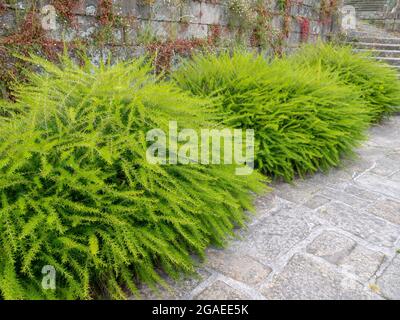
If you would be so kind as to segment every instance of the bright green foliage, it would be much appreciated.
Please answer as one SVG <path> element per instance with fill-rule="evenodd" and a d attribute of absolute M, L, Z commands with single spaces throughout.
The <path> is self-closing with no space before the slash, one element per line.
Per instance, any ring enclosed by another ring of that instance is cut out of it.
<path fill-rule="evenodd" d="M 307 65 L 312 67 L 319 66 L 323 69 L 338 75 L 340 80 L 345 84 L 353 87 L 353 90 L 358 90 L 365 104 L 369 108 L 372 122 L 377 122 L 396 111 L 400 111 L 400 83 L 397 72 L 386 64 L 382 62 L 377 61 L 367 53 L 355 53 L 351 47 L 344 47 L 320 43 L 305 46 L 296 54 L 290 58 L 294 64 L 303 66 Z"/>
<path fill-rule="evenodd" d="M 9 117 L 12 113 L 13 115 L 13 108 L 12 104 L 8 103 L 10 102 L 0 98 L 0 117 Z"/>
<path fill-rule="evenodd" d="M 184 64 L 173 76 L 178 85 L 196 95 L 219 98 L 214 107 L 220 116 L 215 120 L 232 127 L 254 129 L 258 147 L 256 157 L 256 164 L 260 170 L 275 177 L 280 177 L 291 181 L 296 175 L 302 176 L 308 173 L 327 169 L 338 164 L 342 155 L 350 153 L 363 137 L 363 131 L 369 122 L 369 118 L 357 91 L 342 85 L 317 68 L 296 70 L 288 59 L 276 60 L 269 64 L 260 56 L 255 57 L 251 54 L 236 52 L 232 57 L 228 54 L 198 56 Z"/>
<path fill-rule="evenodd" d="M 31 75 L 30 84 L 18 88 L 17 116 L 1 119 L 0 130 L 0 298 L 9 299 L 47 298 L 88 299 L 100 291 L 114 298 L 124 298 L 128 290 L 136 293 L 136 283 L 143 282 L 151 285 L 163 282 L 156 270 L 161 270 L 174 277 L 181 271 L 193 272 L 192 253 L 202 255 L 205 247 L 212 243 L 222 245 L 235 226 L 242 226 L 245 219 L 244 209 L 251 209 L 252 196 L 248 190 L 258 191 L 265 188 L 258 173 L 247 177 L 236 176 L 232 166 L 174 165 L 151 165 L 146 160 L 146 131 L 156 128 L 167 130 L 168 121 L 173 120 L 187 127 L 203 125 L 198 110 L 207 107 L 208 101 L 190 97 L 171 84 L 158 82 L 143 61 L 96 67 L 89 63 L 80 68 L 65 57 L 61 68 L 38 58 L 33 58 L 33 64 L 42 66 L 44 73 Z M 46 265 L 54 266 L 57 274 L 55 291 L 43 291 L 41 287 L 42 269 Z"/>

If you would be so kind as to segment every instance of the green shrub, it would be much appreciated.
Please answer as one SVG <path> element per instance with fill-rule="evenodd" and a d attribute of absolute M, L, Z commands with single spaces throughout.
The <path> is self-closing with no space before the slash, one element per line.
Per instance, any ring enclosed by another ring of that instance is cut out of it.
<path fill-rule="evenodd" d="M 12 103 L 8 100 L 4 100 L 0 98 L 0 118 L 4 117 L 8 118 L 12 116 L 16 112 L 14 104 Z"/>
<path fill-rule="evenodd" d="M 372 122 L 377 122 L 396 111 L 400 111 L 400 83 L 397 72 L 386 64 L 378 61 L 366 53 L 354 53 L 352 47 L 343 47 L 327 44 L 320 43 L 305 46 L 296 54 L 290 58 L 294 64 L 303 66 L 306 65 L 313 67 L 317 66 L 329 72 L 333 72 L 339 76 L 340 81 L 349 86 L 359 91 L 365 103 L 369 108 Z"/>
<path fill-rule="evenodd" d="M 209 103 L 204 99 L 190 97 L 171 84 L 161 83 L 151 74 L 150 68 L 141 61 L 96 67 L 88 63 L 80 68 L 65 57 L 61 68 L 38 58 L 34 58 L 32 62 L 42 67 L 43 73 L 31 75 L 30 84 L 18 88 L 16 108 L 19 114 L 10 118 L 2 117 L 0 125 L 0 298 L 9 299 L 61 298 L 74 299 L 87 299 L 103 293 L 114 298 L 124 298 L 128 291 L 136 292 L 136 283 L 141 282 L 149 284 L 164 283 L 159 275 L 159 270 L 176 277 L 180 271 L 193 272 L 192 253 L 202 255 L 205 248 L 211 243 L 222 245 L 226 237 L 232 234 L 234 227 L 243 225 L 246 218 L 244 209 L 251 209 L 253 193 L 248 190 L 259 191 L 265 187 L 257 173 L 246 177 L 234 175 L 234 166 L 218 165 L 151 165 L 146 160 L 146 131 L 155 128 L 167 129 L 168 121 L 173 120 L 188 127 L 205 125 L 202 118 L 194 116 Z M 46 265 L 54 266 L 57 273 L 57 289 L 45 291 L 41 288 L 42 268 Z"/>
<path fill-rule="evenodd" d="M 357 92 L 341 84 L 316 68 L 296 70 L 288 59 L 274 61 L 269 64 L 260 56 L 255 57 L 251 54 L 236 52 L 232 57 L 228 54 L 198 56 L 182 65 L 173 75 L 175 81 L 179 86 L 195 95 L 216 98 L 214 108 L 218 115 L 215 120 L 228 126 L 254 129 L 258 146 L 256 154 L 256 165 L 262 171 L 275 177 L 282 177 L 286 180 L 292 180 L 296 174 L 302 176 L 320 169 L 324 170 L 339 163 L 341 155 L 351 154 L 353 149 L 363 137 L 363 131 L 367 126 L 369 118 Z"/>

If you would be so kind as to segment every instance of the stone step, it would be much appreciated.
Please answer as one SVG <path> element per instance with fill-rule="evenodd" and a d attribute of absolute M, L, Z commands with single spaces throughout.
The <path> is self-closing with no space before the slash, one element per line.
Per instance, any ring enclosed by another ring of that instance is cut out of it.
<path fill-rule="evenodd" d="M 368 16 L 381 15 L 385 10 L 385 3 L 373 3 L 369 4 L 361 3 L 353 3 L 349 5 L 352 5 L 356 10 L 356 14 L 359 15 L 363 16 L 370 15 Z"/>
<path fill-rule="evenodd" d="M 367 43 L 373 43 L 392 44 L 396 44 L 400 45 L 400 38 L 379 37 L 367 36 L 354 36 L 350 35 L 349 40 L 351 41 Z"/>
<path fill-rule="evenodd" d="M 355 8 L 356 12 L 356 17 L 357 15 L 358 19 L 374 21 L 372 20 L 383 19 L 385 18 L 385 12 L 382 10 L 375 10 L 377 9 L 371 10 L 366 10 L 366 11 L 359 9 Z"/>
<path fill-rule="evenodd" d="M 346 0 L 343 2 L 347 5 L 348 4 L 354 5 L 352 4 L 369 4 L 373 3 L 374 4 L 379 3 L 383 5 L 385 5 L 387 1 L 388 0 Z"/>
<path fill-rule="evenodd" d="M 387 1 L 388 0 L 369 0 L 371 1 L 365 0 L 347 0 L 343 2 L 347 5 L 369 5 L 373 4 L 380 5 L 385 5 Z"/>
<path fill-rule="evenodd" d="M 358 52 L 367 52 L 372 54 L 372 56 L 379 57 L 387 57 L 400 58 L 400 50 L 379 50 L 361 49 L 356 49 L 353 51 Z"/>
<path fill-rule="evenodd" d="M 387 2 L 387 0 L 344 0 L 344 5 L 350 5 L 354 7 L 356 11 L 356 14 L 359 19 L 378 20 L 384 19 Z"/>
<path fill-rule="evenodd" d="M 400 44 L 392 44 L 380 43 L 360 42 L 348 42 L 345 44 L 350 45 L 357 49 L 364 49 L 375 50 L 373 49 L 382 50 L 400 50 Z"/>
<path fill-rule="evenodd" d="M 371 11 L 378 10 L 376 11 L 384 10 L 384 7 L 385 5 L 381 3 L 382 4 L 376 3 L 378 4 L 362 4 L 354 3 L 356 4 L 352 4 L 352 6 L 359 9 L 363 11 Z"/>
<path fill-rule="evenodd" d="M 372 59 L 385 63 L 396 70 L 400 76 L 400 37 L 387 32 L 382 28 L 370 24 L 365 21 L 359 21 L 357 25 L 357 30 L 352 32 L 347 35 L 347 42 L 343 43 L 353 47 L 353 51 L 356 52 L 363 53 L 361 52 L 369 53 Z M 345 3 L 349 3 L 349 1 L 345 1 Z"/>
<path fill-rule="evenodd" d="M 368 9 L 372 8 L 380 10 L 383 10 L 387 2 L 386 0 L 365 1 L 358 1 L 352 0 L 354 1 L 344 1 L 344 4 L 347 5 L 351 5 L 357 8 L 364 9 Z"/>
<path fill-rule="evenodd" d="M 400 80 L 400 66 L 392 66 L 398 73 L 398 76 Z"/>
<path fill-rule="evenodd" d="M 380 10 L 384 9 L 386 3 L 383 1 L 379 2 L 379 1 L 375 2 L 367 3 L 363 3 L 357 2 L 347 3 L 347 5 L 351 5 L 358 8 L 363 9 L 378 8 L 376 9 Z"/>
<path fill-rule="evenodd" d="M 381 39 L 379 38 L 388 39 L 398 39 L 400 40 L 397 36 L 392 36 L 390 33 L 383 31 L 383 27 L 379 28 L 375 26 L 373 28 L 367 29 L 361 29 L 357 31 L 352 31 L 349 33 L 349 37 L 368 38 L 374 38 Z"/>
<path fill-rule="evenodd" d="M 346 0 L 343 2 L 347 5 L 356 5 L 354 4 L 363 5 L 376 4 L 385 5 L 387 1 L 387 0 L 352 0 Z"/>
<path fill-rule="evenodd" d="M 385 62 L 393 66 L 400 66 L 400 58 L 386 57 L 377 57 L 375 58 L 379 61 Z"/>
<path fill-rule="evenodd" d="M 362 12 L 383 12 L 384 10 L 384 6 L 382 5 L 368 5 L 370 6 L 362 5 L 356 5 L 358 4 L 352 6 L 356 9 L 356 13 L 357 11 Z"/>

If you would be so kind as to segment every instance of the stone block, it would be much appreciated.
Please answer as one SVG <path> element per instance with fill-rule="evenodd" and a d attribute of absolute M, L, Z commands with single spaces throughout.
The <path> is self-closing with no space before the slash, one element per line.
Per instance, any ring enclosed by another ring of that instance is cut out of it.
<path fill-rule="evenodd" d="M 290 10 L 290 15 L 294 16 L 298 16 L 299 15 L 300 7 L 297 3 L 291 3 Z"/>
<path fill-rule="evenodd" d="M 333 200 L 342 202 L 352 207 L 352 208 L 360 210 L 363 209 L 373 202 L 366 199 L 361 199 L 356 196 L 347 193 L 343 191 L 334 189 L 329 187 L 327 187 L 320 191 L 318 194 L 330 199 Z"/>
<path fill-rule="evenodd" d="M 298 46 L 301 42 L 301 34 L 297 32 L 290 32 L 288 37 L 286 41 L 286 44 L 289 46 Z"/>
<path fill-rule="evenodd" d="M 138 35 L 141 31 L 143 27 L 142 23 L 138 20 L 130 20 L 125 23 L 124 32 L 124 41 L 126 45 L 132 45 L 137 44 L 138 39 Z"/>
<path fill-rule="evenodd" d="M 332 266 L 322 263 L 304 255 L 295 255 L 289 262 L 282 272 L 275 276 L 272 282 L 261 289 L 261 293 L 268 299 L 303 300 L 353 300 L 378 299 L 379 297 L 364 289 L 362 284 L 340 273 Z"/>
<path fill-rule="evenodd" d="M 400 228 L 379 218 L 375 218 L 373 215 L 365 213 L 364 211 L 356 210 L 347 205 L 336 202 L 331 202 L 313 212 L 320 218 L 324 220 L 331 225 L 342 229 L 376 245 L 381 245 L 387 247 L 392 247 L 399 236 Z"/>
<path fill-rule="evenodd" d="M 386 177 L 400 170 L 400 162 L 393 159 L 391 159 L 387 157 L 380 159 L 376 162 L 376 164 L 371 170 L 371 172 L 377 175 L 384 177 Z"/>
<path fill-rule="evenodd" d="M 392 262 L 384 271 L 382 275 L 378 278 L 377 283 L 379 289 L 384 297 L 395 300 L 400 300 L 400 255 L 397 255 Z"/>
<path fill-rule="evenodd" d="M 33 4 L 35 4 L 30 0 L 21 0 L 17 1 L 13 1 L 11 2 L 11 6 L 15 9 L 19 10 L 23 10 L 27 11 L 31 9 Z M 46 3 L 43 5 L 47 4 L 49 3 Z"/>
<path fill-rule="evenodd" d="M 176 281 L 170 280 L 172 279 L 167 279 L 167 282 L 170 286 L 169 290 L 160 286 L 157 287 L 157 291 L 152 290 L 147 286 L 143 285 L 139 290 L 142 299 L 151 300 L 168 300 L 185 299 L 191 292 L 194 289 L 202 282 L 209 278 L 211 275 L 210 273 L 204 270 L 198 270 L 198 274 L 188 276 Z M 137 299 L 133 295 L 130 299 L 132 300 Z"/>
<path fill-rule="evenodd" d="M 392 149 L 396 145 L 398 144 L 398 138 L 400 134 L 400 120 L 398 116 L 386 121 L 384 125 L 377 127 L 372 127 L 370 130 L 370 138 L 369 143 L 374 144 L 382 149 L 384 147 Z"/>
<path fill-rule="evenodd" d="M 386 257 L 383 253 L 377 252 L 364 247 L 364 246 L 359 245 L 354 248 L 349 255 L 343 258 L 340 262 L 340 266 L 348 272 L 356 274 L 359 278 L 366 282 L 375 274 Z"/>
<path fill-rule="evenodd" d="M 8 11 L 2 15 L 0 15 L 0 36 L 5 36 L 9 34 L 13 31 L 16 30 L 17 24 L 16 26 L 15 15 L 12 11 Z"/>
<path fill-rule="evenodd" d="M 367 211 L 370 213 L 382 218 L 395 224 L 396 224 L 400 225 L 400 202 L 389 199 L 383 199 L 375 202 L 372 206 L 368 207 Z"/>
<path fill-rule="evenodd" d="M 348 173 L 349 177 L 354 177 L 358 176 L 367 170 L 371 168 L 374 164 L 374 160 L 372 159 L 361 157 L 354 160 L 348 160 L 343 162 L 343 166 L 341 167 L 342 171 L 342 174 Z"/>
<path fill-rule="evenodd" d="M 283 17 L 280 15 L 275 15 L 272 19 L 272 27 L 277 30 L 281 30 L 281 29 L 283 25 Z"/>
<path fill-rule="evenodd" d="M 331 263 L 341 267 L 348 272 L 356 275 L 364 282 L 368 281 L 375 273 L 383 262 L 385 255 L 382 253 L 371 250 L 361 245 L 359 245 L 353 240 L 335 232 L 327 231 L 318 236 L 311 244 L 307 246 L 307 252 L 314 255 L 322 258 Z"/>
<path fill-rule="evenodd" d="M 242 254 L 246 254 L 254 258 L 265 265 L 269 265 L 277 260 L 276 259 L 285 254 L 296 245 L 308 237 L 315 227 L 320 225 L 313 217 L 314 213 L 306 208 L 302 207 L 298 207 L 289 211 L 283 210 L 279 211 L 262 219 L 256 224 L 249 227 L 246 233 L 246 238 L 237 249 Z"/>
<path fill-rule="evenodd" d="M 136 12 L 135 14 L 137 18 L 144 19 L 151 19 L 152 17 L 152 8 L 148 5 L 141 3 L 143 2 L 138 2 L 136 6 Z"/>
<path fill-rule="evenodd" d="M 294 203 L 301 204 L 307 201 L 313 197 L 323 186 L 317 183 L 314 183 L 312 179 L 305 180 L 298 180 L 292 184 L 280 184 L 279 187 L 275 191 L 276 195 L 286 200 Z"/>
<path fill-rule="evenodd" d="M 316 209 L 331 201 L 329 198 L 319 195 L 314 195 L 312 198 L 307 201 L 304 205 L 309 208 L 314 210 L 315 209 Z"/>
<path fill-rule="evenodd" d="M 141 26 L 138 32 L 144 34 L 142 33 L 147 33 L 148 40 L 152 41 L 151 37 L 161 41 L 172 40 L 177 39 L 179 32 L 179 27 L 180 29 L 179 23 L 174 22 L 158 21 L 151 21 L 153 20 L 148 21 L 144 20 L 145 21 L 140 21 Z"/>
<path fill-rule="evenodd" d="M 271 272 L 271 268 L 260 263 L 253 258 L 242 254 L 224 250 L 209 250 L 207 253 L 208 261 L 207 265 L 226 276 L 249 285 L 256 285 L 262 282 Z"/>
<path fill-rule="evenodd" d="M 176 22 L 180 20 L 180 10 L 176 6 L 169 2 L 164 0 L 155 0 L 151 7 L 151 19 L 159 21 L 161 21 Z"/>
<path fill-rule="evenodd" d="M 180 24 L 180 30 L 179 37 L 183 39 L 202 39 L 207 38 L 208 34 L 208 25 L 194 24 Z"/>
<path fill-rule="evenodd" d="M 369 190 L 374 191 L 383 195 L 395 198 L 400 200 L 400 186 L 398 183 L 387 178 L 382 177 L 368 172 L 360 177 L 356 180 L 356 184 Z"/>
<path fill-rule="evenodd" d="M 292 19 L 291 22 L 290 29 L 291 33 L 300 33 L 301 31 L 301 27 L 299 21 L 296 19 Z"/>
<path fill-rule="evenodd" d="M 321 34 L 322 30 L 320 22 L 313 20 L 311 21 L 310 22 L 310 33 L 313 34 Z"/>
<path fill-rule="evenodd" d="M 309 19 L 310 18 L 313 16 L 313 11 L 311 7 L 306 5 L 299 5 L 298 7 L 297 14 L 295 15 L 305 17 Z"/>
<path fill-rule="evenodd" d="M 245 300 L 250 298 L 247 295 L 233 288 L 227 284 L 223 282 L 218 280 L 209 286 L 196 296 L 193 298 L 196 300 Z"/>
<path fill-rule="evenodd" d="M 377 200 L 382 197 L 380 195 L 358 187 L 352 184 L 347 184 L 344 189 L 344 192 L 350 195 L 353 195 L 358 197 L 372 202 Z"/>
<path fill-rule="evenodd" d="M 390 176 L 390 180 L 397 181 L 395 182 L 400 182 L 400 171 L 398 172 L 397 172 Z"/>
<path fill-rule="evenodd" d="M 117 15 L 127 17 L 132 16 L 136 17 L 139 15 L 138 10 L 138 1 L 117 0 L 113 0 L 113 7 L 114 11 Z"/>
<path fill-rule="evenodd" d="M 94 16 L 98 14 L 98 4 L 99 4 L 97 0 L 79 0 L 76 4 L 72 9 L 72 13 L 76 15 L 85 15 Z"/>
<path fill-rule="evenodd" d="M 76 27 L 77 37 L 83 39 L 88 39 L 92 37 L 98 30 L 99 25 L 95 17 L 78 16 L 76 20 Z"/>
<path fill-rule="evenodd" d="M 187 6 L 183 6 L 182 10 L 181 21 L 187 23 L 196 23 L 196 24 L 200 23 L 201 15 L 201 2 L 197 1 L 190 0 Z"/>
<path fill-rule="evenodd" d="M 125 61 L 131 59 L 142 57 L 147 53 L 145 48 L 142 46 L 132 45 L 134 46 L 116 46 L 112 48 L 115 53 L 114 57 L 116 57 L 121 60 Z"/>
<path fill-rule="evenodd" d="M 201 4 L 200 23 L 205 24 L 218 24 L 221 22 L 223 13 L 224 12 L 222 6 L 218 4 L 207 3 L 205 2 L 201 2 Z"/>
<path fill-rule="evenodd" d="M 356 242 L 347 237 L 341 235 L 335 232 L 328 231 L 323 233 L 315 239 L 312 243 L 307 246 L 307 252 L 319 257 L 323 258 L 329 262 L 335 264 L 339 264 L 342 259 L 348 255 L 356 247 Z"/>

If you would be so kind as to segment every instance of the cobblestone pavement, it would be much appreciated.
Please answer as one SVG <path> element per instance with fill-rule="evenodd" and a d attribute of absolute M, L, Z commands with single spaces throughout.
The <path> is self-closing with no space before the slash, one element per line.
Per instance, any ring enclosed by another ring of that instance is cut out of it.
<path fill-rule="evenodd" d="M 277 184 L 273 186 L 275 191 L 256 200 L 257 214 L 252 220 L 247 229 L 238 231 L 240 239 L 235 240 L 225 249 L 208 249 L 207 260 L 199 269 L 199 277 L 172 283 L 171 291 L 161 291 L 158 296 L 143 288 L 143 298 L 148 299 L 356 299 L 400 299 L 400 193 L 400 114 L 385 123 L 370 130 L 370 139 L 357 151 L 359 158 L 352 160 L 346 160 L 341 168 L 335 169 L 325 175 L 321 173 L 307 179 L 297 181 L 295 185 Z"/>

